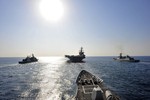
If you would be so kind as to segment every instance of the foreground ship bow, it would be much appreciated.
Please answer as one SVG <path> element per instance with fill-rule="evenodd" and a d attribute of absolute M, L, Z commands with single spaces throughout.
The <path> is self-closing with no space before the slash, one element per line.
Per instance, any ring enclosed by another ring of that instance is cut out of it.
<path fill-rule="evenodd" d="M 90 73 L 84 70 L 82 70 L 79 75 L 76 81 L 77 87 L 78 85 L 77 93 L 75 99 L 78 100 L 119 100 L 121 99 L 105 87 L 103 85 L 103 80 L 98 78 Z"/>
<path fill-rule="evenodd" d="M 65 57 L 66 57 L 72 62 L 82 62 L 82 61 L 85 57 L 82 46 L 80 52 L 79 50 L 79 55 L 65 55 Z"/>

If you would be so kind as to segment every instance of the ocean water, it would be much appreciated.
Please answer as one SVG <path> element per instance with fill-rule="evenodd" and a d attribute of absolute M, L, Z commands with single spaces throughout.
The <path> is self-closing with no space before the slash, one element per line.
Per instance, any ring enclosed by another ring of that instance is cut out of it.
<path fill-rule="evenodd" d="M 77 77 L 81 70 L 86 70 L 103 79 L 104 83 L 107 87 L 113 91 L 123 100 L 150 100 L 150 57 L 134 57 L 141 60 L 142 61 L 138 63 L 120 62 L 114 61 L 112 58 L 114 57 L 87 57 L 84 61 L 86 62 L 84 63 L 68 63 L 66 58 L 60 57 L 39 57 L 39 62 L 21 65 L 17 62 L 23 58 L 0 58 L 0 100 L 72 100 L 76 92 L 77 87 L 75 82 Z"/>

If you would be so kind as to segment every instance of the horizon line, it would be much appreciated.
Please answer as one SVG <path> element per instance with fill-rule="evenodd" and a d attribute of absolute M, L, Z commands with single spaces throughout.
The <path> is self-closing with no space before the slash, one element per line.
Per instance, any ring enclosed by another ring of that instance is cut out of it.
<path fill-rule="evenodd" d="M 18 58 L 21 57 L 19 58 L 25 57 L 27 56 L 0 56 L 0 58 Z M 105 55 L 107 56 L 102 56 L 98 55 L 100 56 L 94 56 L 90 55 L 85 57 L 118 57 L 116 56 L 111 56 Z M 150 55 L 133 55 L 131 56 L 138 57 L 149 57 Z M 64 57 L 65 59 L 65 56 L 35 56 L 38 57 Z"/>

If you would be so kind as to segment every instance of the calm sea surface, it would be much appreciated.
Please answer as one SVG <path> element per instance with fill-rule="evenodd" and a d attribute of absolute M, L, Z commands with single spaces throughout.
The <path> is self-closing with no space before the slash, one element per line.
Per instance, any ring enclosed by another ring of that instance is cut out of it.
<path fill-rule="evenodd" d="M 23 58 L 0 58 L 0 100 L 56 100 L 71 100 L 72 98 L 76 93 L 76 91 L 77 87 L 75 82 L 77 77 L 81 70 L 86 70 L 103 79 L 105 85 L 116 93 L 120 96 L 122 100 L 150 100 L 150 57 L 134 57 L 141 60 L 142 61 L 138 63 L 120 62 L 114 61 L 112 58 L 114 57 L 87 57 L 84 61 L 86 62 L 84 63 L 67 63 L 65 58 L 61 57 L 39 57 L 39 62 L 35 63 L 25 64 L 21 65 L 17 62 Z"/>

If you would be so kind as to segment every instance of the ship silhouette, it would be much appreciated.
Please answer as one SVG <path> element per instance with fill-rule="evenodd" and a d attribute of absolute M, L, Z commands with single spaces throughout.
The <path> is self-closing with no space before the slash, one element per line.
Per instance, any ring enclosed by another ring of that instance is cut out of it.
<path fill-rule="evenodd" d="M 64 56 L 70 60 L 68 61 L 75 62 L 84 62 L 82 61 L 85 57 L 85 55 L 83 51 L 83 50 L 82 46 L 79 52 L 79 55 L 66 55 Z"/>

